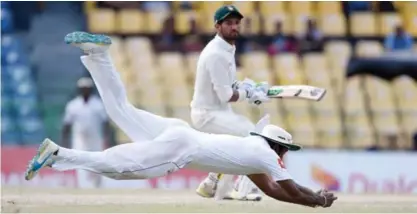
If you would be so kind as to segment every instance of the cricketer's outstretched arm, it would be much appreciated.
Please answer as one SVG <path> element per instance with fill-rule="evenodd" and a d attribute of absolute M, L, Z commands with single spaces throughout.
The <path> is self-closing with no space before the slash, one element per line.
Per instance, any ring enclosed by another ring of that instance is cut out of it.
<path fill-rule="evenodd" d="M 327 202 L 327 199 L 323 196 L 315 193 L 313 194 L 307 194 L 298 188 L 296 183 L 292 179 L 275 182 L 268 175 L 264 174 L 254 174 L 249 176 L 249 178 L 267 195 L 277 200 L 292 203 L 312 207 L 328 205 L 325 203 L 332 203 L 332 201 Z"/>

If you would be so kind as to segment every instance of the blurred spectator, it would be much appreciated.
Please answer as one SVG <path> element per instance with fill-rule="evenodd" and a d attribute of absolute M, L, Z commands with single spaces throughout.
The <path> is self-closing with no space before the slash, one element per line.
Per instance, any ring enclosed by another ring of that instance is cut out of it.
<path fill-rule="evenodd" d="M 268 47 L 268 51 L 269 55 L 274 55 L 282 52 L 293 51 L 295 50 L 295 44 L 286 37 L 283 33 L 282 26 L 282 22 L 278 21 L 275 26 L 275 35 L 273 36 L 271 44 Z"/>
<path fill-rule="evenodd" d="M 416 132 L 413 137 L 413 150 L 416 151 L 417 151 L 417 132 Z"/>
<path fill-rule="evenodd" d="M 347 2 L 343 2 L 343 6 L 345 14 L 348 15 L 353 12 L 360 12 L 367 11 L 371 11 L 372 7 L 372 5 L 370 1 L 345 1 Z"/>
<path fill-rule="evenodd" d="M 242 28 L 241 32 L 242 36 L 257 36 L 253 33 L 252 32 L 252 19 L 250 17 L 246 17 L 248 18 L 243 19 L 241 24 Z"/>
<path fill-rule="evenodd" d="M 183 10 L 192 10 L 192 1 L 180 1 L 180 9 Z"/>
<path fill-rule="evenodd" d="M 191 19 L 193 20 L 190 20 L 190 31 L 188 36 L 185 36 L 185 37 L 182 43 L 182 50 L 184 53 L 195 52 L 200 52 L 204 47 L 204 45 L 200 37 L 200 31 L 198 27 L 197 23 L 195 19 Z"/>
<path fill-rule="evenodd" d="M 162 31 L 158 37 L 158 39 L 156 43 L 156 50 L 159 52 L 169 51 L 173 51 L 176 50 L 175 44 L 174 31 L 174 18 L 171 14 L 164 22 Z"/>
<path fill-rule="evenodd" d="M 307 20 L 307 25 L 305 34 L 299 35 L 298 38 L 298 50 L 300 54 L 303 54 L 309 52 L 319 52 L 323 51 L 323 38 L 321 33 L 318 29 L 314 20 L 310 19 Z"/>
<path fill-rule="evenodd" d="M 142 8 L 144 11 L 153 12 L 165 12 L 167 13 L 171 12 L 171 2 L 165 1 L 143 1 L 142 3 L 141 1 L 142 7 Z"/>
<path fill-rule="evenodd" d="M 247 52 L 258 51 L 263 50 L 262 46 L 258 43 L 253 40 L 250 40 L 244 43 L 244 48 L 243 46 L 244 50 L 242 51 Z"/>
<path fill-rule="evenodd" d="M 376 10 L 379 12 L 395 12 L 395 8 L 392 1 L 375 1 L 374 3 L 376 7 Z"/>
<path fill-rule="evenodd" d="M 413 40 L 409 34 L 405 32 L 405 31 L 402 26 L 398 26 L 395 28 L 395 32 L 387 36 L 385 40 L 385 47 L 386 51 L 411 51 L 413 47 Z"/>
<path fill-rule="evenodd" d="M 197 35 L 188 35 L 190 36 L 186 36 L 184 39 L 182 47 L 182 51 L 185 53 L 196 52 L 201 52 L 204 47 L 204 46 L 199 36 Z"/>
<path fill-rule="evenodd" d="M 200 34 L 200 30 L 198 26 L 198 24 L 196 20 L 197 19 L 191 19 L 190 22 L 190 34 Z"/>
<path fill-rule="evenodd" d="M 140 9 L 140 2 L 132 1 L 98 1 L 97 4 L 98 7 L 103 8 L 121 9 L 135 8 Z"/>

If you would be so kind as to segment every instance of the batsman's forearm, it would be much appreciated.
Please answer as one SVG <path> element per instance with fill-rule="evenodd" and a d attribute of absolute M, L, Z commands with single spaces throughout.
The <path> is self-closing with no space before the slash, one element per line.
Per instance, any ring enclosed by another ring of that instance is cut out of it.
<path fill-rule="evenodd" d="M 239 99 L 239 92 L 237 90 L 233 90 L 233 93 L 229 101 L 230 102 L 237 102 Z"/>
<path fill-rule="evenodd" d="M 234 89 L 233 92 L 233 93 L 230 99 L 229 98 L 229 102 L 236 102 L 241 101 L 246 99 L 247 92 L 245 91 L 247 90 L 239 89 L 241 90 L 237 89 L 239 90 Z"/>

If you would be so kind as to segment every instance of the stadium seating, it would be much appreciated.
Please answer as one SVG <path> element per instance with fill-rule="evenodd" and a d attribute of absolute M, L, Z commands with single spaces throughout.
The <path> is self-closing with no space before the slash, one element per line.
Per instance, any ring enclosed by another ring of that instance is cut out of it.
<path fill-rule="evenodd" d="M 316 85 L 314 86 L 329 88 L 327 89 L 332 90 L 331 80 L 330 78 L 327 59 L 323 54 L 315 53 L 311 53 L 303 56 L 302 61 L 302 65 L 304 72 L 304 76 L 305 76 L 307 80 L 307 84 L 312 85 Z"/>
<path fill-rule="evenodd" d="M 116 31 L 116 24 L 117 26 L 116 17 L 116 13 L 114 10 L 108 9 L 93 9 L 88 15 L 87 20 L 90 32 L 103 33 L 112 33 Z"/>
<path fill-rule="evenodd" d="M 260 1 L 259 4 L 261 14 L 265 15 L 263 16 L 268 16 L 273 15 L 277 13 L 283 13 L 285 10 L 285 6 L 283 5 L 287 2 L 279 1 Z"/>
<path fill-rule="evenodd" d="M 382 148 L 388 148 L 388 143 L 386 137 L 390 135 L 394 135 L 397 136 L 400 131 L 399 122 L 396 113 L 396 106 L 395 108 L 393 93 L 391 85 L 386 81 L 376 77 L 370 76 L 365 76 L 364 83 L 368 104 L 370 108 L 370 112 L 372 116 L 372 122 L 378 137 L 378 145 Z"/>
<path fill-rule="evenodd" d="M 333 1 L 320 1 L 315 3 L 317 3 L 317 10 L 318 14 L 322 15 L 325 14 L 341 14 L 342 12 L 342 10 L 340 2 Z"/>
<path fill-rule="evenodd" d="M 324 52 L 328 61 L 330 73 L 330 76 L 332 80 L 335 91 L 338 97 L 342 97 L 343 89 L 344 91 L 345 77 L 345 72 L 347 67 L 348 61 L 353 53 L 352 48 L 347 42 L 343 41 L 329 41 L 325 46 Z"/>
<path fill-rule="evenodd" d="M 277 22 L 281 22 L 282 24 L 282 30 L 284 34 L 290 34 L 292 31 L 292 26 L 291 17 L 289 16 L 285 13 L 275 13 L 277 14 L 266 15 L 264 18 L 264 30 L 266 35 L 274 35 L 276 31 L 276 24 Z"/>
<path fill-rule="evenodd" d="M 405 76 L 401 76 L 393 80 L 393 88 L 396 99 L 395 101 L 397 104 L 399 116 L 402 128 L 405 135 L 404 145 L 401 145 L 402 148 L 408 149 L 412 147 L 412 140 L 413 134 L 417 132 L 417 123 L 415 122 L 417 119 L 417 108 L 416 110 L 417 102 L 414 97 L 417 92 L 417 85 L 415 81 L 409 77 Z"/>
<path fill-rule="evenodd" d="M 146 21 L 145 23 L 144 15 L 141 11 L 134 9 L 123 9 L 116 14 L 116 23 L 117 31 L 123 33 L 138 33 L 143 32 L 145 31 L 145 27 Z"/>
<path fill-rule="evenodd" d="M 283 54 L 273 57 L 272 62 L 272 68 L 273 68 L 279 84 L 285 85 L 292 84 L 304 84 L 305 80 L 300 69 L 299 61 L 298 57 L 294 54 Z"/>
<path fill-rule="evenodd" d="M 410 13 L 412 12 L 405 14 L 405 28 L 412 36 L 417 37 L 417 15 L 414 13 Z"/>
<path fill-rule="evenodd" d="M 2 34 L 4 33 L 8 33 L 12 31 L 13 29 L 13 15 L 9 8 L 5 6 L 4 8 L 2 4 L 1 11 L 1 28 Z"/>
<path fill-rule="evenodd" d="M 306 24 L 308 20 L 311 17 L 307 14 L 301 13 L 299 14 L 293 14 L 291 17 L 291 24 L 292 28 L 290 32 L 291 34 L 298 35 L 305 33 L 307 28 L 306 29 Z"/>
<path fill-rule="evenodd" d="M 342 13 L 336 13 L 334 14 L 322 14 L 318 17 L 318 21 L 319 29 L 322 31 L 324 35 L 331 36 L 345 36 L 347 33 L 346 20 Z"/>
<path fill-rule="evenodd" d="M 12 34 L 2 36 L 2 54 L 5 58 L 2 62 L 2 142 L 9 144 L 37 144 L 45 137 L 44 128 L 39 112 L 37 94 L 37 89 L 32 76 L 32 72 L 27 64 L 28 63 L 19 39 Z"/>
<path fill-rule="evenodd" d="M 317 138 L 316 127 L 313 122 L 313 119 L 311 115 L 307 106 L 303 109 L 299 108 L 296 109 L 288 108 L 287 107 L 285 113 L 289 131 L 293 136 L 293 140 L 308 148 L 312 148 L 317 147 L 318 140 Z M 296 101 L 287 101 L 283 103 L 290 102 L 297 102 L 302 103 L 301 99 Z"/>
<path fill-rule="evenodd" d="M 360 57 L 369 58 L 378 57 L 382 55 L 383 51 L 383 46 L 377 41 L 358 41 L 355 48 L 355 54 Z"/>
<path fill-rule="evenodd" d="M 314 3 L 310 1 L 290 1 L 292 2 L 287 2 L 289 11 L 291 14 L 300 15 L 300 14 L 305 15 L 312 15 L 313 11 L 313 5 Z"/>
<path fill-rule="evenodd" d="M 285 119 L 283 112 L 282 102 L 278 102 L 277 100 L 272 100 L 272 101 L 265 103 L 265 106 L 259 110 L 259 114 L 264 114 L 268 113 L 270 116 L 270 120 L 271 124 L 275 124 L 285 129 L 287 129 L 288 126 Z M 257 118 L 259 118 L 264 115 L 261 115 Z"/>
<path fill-rule="evenodd" d="M 274 84 L 275 82 L 274 76 L 270 70 L 270 60 L 266 53 L 262 52 L 252 52 L 250 53 L 244 54 L 241 58 L 242 64 L 242 68 L 247 77 L 252 79 L 256 81 L 267 81 L 271 84 Z"/>
<path fill-rule="evenodd" d="M 145 13 L 145 21 L 146 19 L 145 32 L 148 33 L 159 33 L 163 30 L 165 21 L 169 16 L 170 14 L 160 11 L 155 11 L 153 12 L 149 12 Z"/>
<path fill-rule="evenodd" d="M 188 89 L 187 84 L 187 73 L 185 72 L 185 68 L 184 61 L 181 54 L 177 53 L 163 53 L 159 55 L 158 65 L 159 65 L 159 71 L 162 77 L 164 77 L 162 89 L 172 114 L 168 116 L 177 117 L 189 121 L 189 104 L 191 100 L 191 96 Z M 178 72 L 171 72 L 176 71 Z"/>
<path fill-rule="evenodd" d="M 256 2 L 254 1 L 233 1 L 230 3 L 237 7 L 242 14 L 245 14 L 245 16 L 250 16 L 254 14 L 255 12 L 255 6 Z"/>
<path fill-rule="evenodd" d="M 190 88 L 194 84 L 195 78 L 195 73 L 197 68 L 197 64 L 199 55 L 199 53 L 189 53 L 185 55 L 186 64 L 186 68 L 185 72 L 187 72 L 187 82 Z"/>
<path fill-rule="evenodd" d="M 346 140 L 347 140 L 348 147 L 361 149 L 368 148 L 376 144 L 373 127 L 371 125 L 369 117 L 365 107 L 364 97 L 363 90 L 363 80 L 362 76 L 355 76 L 347 79 L 345 90 L 343 106 L 343 111 L 345 119 Z"/>
<path fill-rule="evenodd" d="M 193 20 L 198 20 L 197 13 L 196 13 L 193 11 L 179 11 L 175 16 L 175 29 L 177 33 L 184 34 L 189 33 L 191 29 L 190 21 Z"/>
<path fill-rule="evenodd" d="M 376 18 L 374 14 L 369 12 L 355 12 L 350 15 L 350 31 L 353 36 L 373 36 L 377 35 L 377 25 Z"/>

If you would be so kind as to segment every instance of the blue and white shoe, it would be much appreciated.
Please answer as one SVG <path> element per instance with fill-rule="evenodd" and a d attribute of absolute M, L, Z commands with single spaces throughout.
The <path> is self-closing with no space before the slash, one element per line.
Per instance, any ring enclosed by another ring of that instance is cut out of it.
<path fill-rule="evenodd" d="M 49 166 L 53 163 L 53 159 L 52 157 L 55 152 L 59 150 L 59 146 L 54 143 L 54 142 L 47 138 L 46 138 L 39 147 L 37 153 L 29 163 L 25 174 L 25 178 L 26 180 L 30 180 L 34 178 L 36 176 L 40 169 L 44 168 L 45 166 Z"/>
<path fill-rule="evenodd" d="M 73 32 L 66 35 L 64 41 L 65 39 L 66 44 L 70 44 L 80 48 L 81 49 L 88 54 L 101 53 L 106 51 L 112 43 L 111 39 L 109 36 L 98 34 L 92 34 L 85 32 Z"/>

